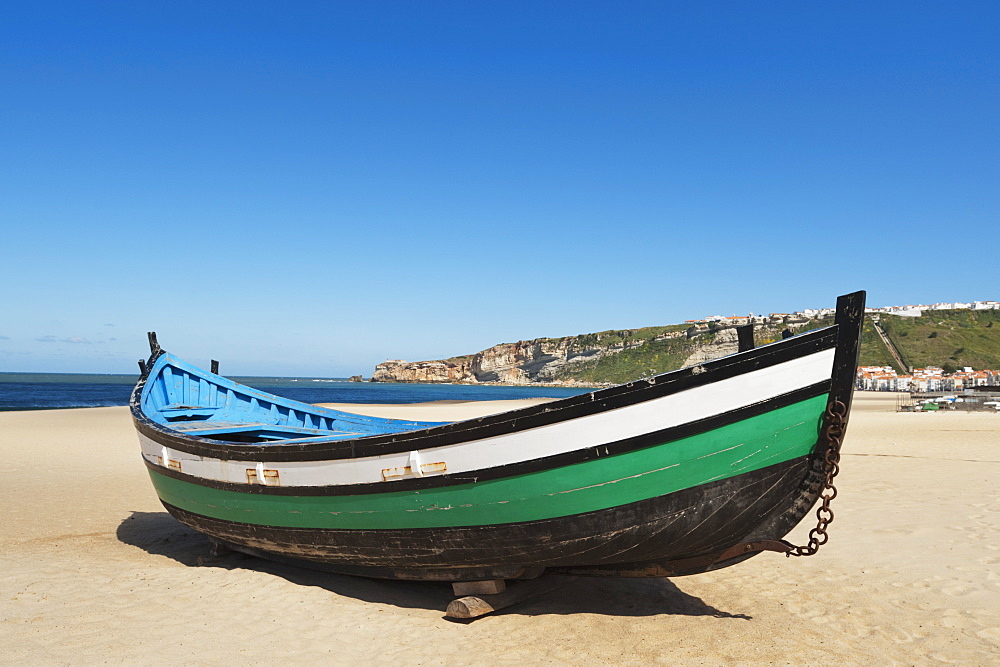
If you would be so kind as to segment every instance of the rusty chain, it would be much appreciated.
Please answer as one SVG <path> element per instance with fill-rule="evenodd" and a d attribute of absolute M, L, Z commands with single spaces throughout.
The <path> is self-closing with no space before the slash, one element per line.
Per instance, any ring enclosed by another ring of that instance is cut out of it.
<path fill-rule="evenodd" d="M 826 444 L 824 459 L 825 478 L 820 495 L 822 502 L 816 512 L 817 526 L 810 531 L 808 543 L 804 546 L 794 546 L 786 552 L 786 556 L 812 556 L 830 539 L 826 529 L 835 517 L 830 507 L 830 503 L 837 495 L 837 490 L 832 481 L 839 472 L 840 452 L 846 425 L 847 406 L 839 400 L 834 400 L 829 405 L 825 415 L 824 437 Z"/>

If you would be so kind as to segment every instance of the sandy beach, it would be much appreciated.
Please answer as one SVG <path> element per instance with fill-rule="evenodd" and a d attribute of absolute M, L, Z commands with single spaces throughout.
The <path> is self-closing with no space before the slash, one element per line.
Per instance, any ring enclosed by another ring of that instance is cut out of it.
<path fill-rule="evenodd" d="M 208 540 L 176 522 L 158 504 L 141 459 L 127 407 L 0 413 L 0 646 L 0 664 L 169 664 L 296 663 L 452 665 L 486 662 L 504 664 L 924 664 L 937 662 L 982 665 L 1000 663 L 1000 414 L 896 413 L 893 395 L 858 394 L 845 446 L 830 542 L 815 557 L 792 559 L 769 553 L 715 573 L 675 579 L 569 579 L 555 592 L 470 623 L 447 620 L 443 613 L 452 596 L 449 585 L 369 580 L 302 570 L 240 555 L 208 558 Z M 433 420 L 468 417 L 506 408 L 492 402 L 365 407 L 358 411 Z M 812 521 L 807 519 L 789 538 L 802 544 Z"/>

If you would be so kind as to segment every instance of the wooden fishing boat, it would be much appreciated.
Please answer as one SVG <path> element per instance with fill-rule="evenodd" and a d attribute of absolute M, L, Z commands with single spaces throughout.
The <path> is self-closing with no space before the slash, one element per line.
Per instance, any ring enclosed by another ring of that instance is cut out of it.
<path fill-rule="evenodd" d="M 630 576 L 665 576 L 691 574 L 732 565 L 767 549 L 797 556 L 814 552 L 826 539 L 833 476 L 851 402 L 864 306 L 864 292 L 839 297 L 834 325 L 754 348 L 752 331 L 740 330 L 741 352 L 720 359 L 549 403 L 456 423 L 417 422 L 375 418 L 309 405 L 264 393 L 218 375 L 193 366 L 162 350 L 151 333 L 151 354 L 131 397 L 131 408 L 145 463 L 161 502 L 175 518 L 233 550 L 345 573 L 384 578 L 469 581 L 537 576 L 544 569 L 561 573 Z M 808 547 L 795 547 L 781 540 L 822 497 L 824 501 Z"/>

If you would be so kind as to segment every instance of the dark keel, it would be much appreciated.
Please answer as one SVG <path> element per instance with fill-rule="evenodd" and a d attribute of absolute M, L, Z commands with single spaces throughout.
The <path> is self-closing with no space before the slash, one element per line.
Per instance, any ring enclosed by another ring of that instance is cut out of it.
<path fill-rule="evenodd" d="M 168 511 L 182 522 L 238 550 L 275 560 L 348 574 L 397 579 L 463 580 L 536 576 L 543 567 L 569 573 L 633 576 L 640 570 L 651 576 L 693 574 L 730 565 L 754 554 L 742 555 L 719 562 L 690 562 L 672 569 L 669 562 L 722 551 L 735 544 L 762 539 L 781 539 L 812 506 L 822 476 L 810 456 L 675 493 L 614 508 L 567 517 L 522 523 L 466 527 L 399 530 L 327 530 L 271 527 L 225 521 L 198 515 L 167 505 Z"/>

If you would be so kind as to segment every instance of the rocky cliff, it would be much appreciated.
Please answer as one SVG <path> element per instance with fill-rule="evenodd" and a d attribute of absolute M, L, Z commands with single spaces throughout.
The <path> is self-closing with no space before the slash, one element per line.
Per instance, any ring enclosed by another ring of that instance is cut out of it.
<path fill-rule="evenodd" d="M 707 338 L 694 346 L 691 355 L 687 357 L 681 365 L 681 367 L 699 364 L 710 360 L 736 353 L 739 349 L 737 332 L 735 328 L 727 328 L 725 329 L 717 330 L 712 338 Z"/>
<path fill-rule="evenodd" d="M 388 360 L 377 365 L 371 379 L 374 382 L 446 383 L 474 383 L 478 381 L 470 371 L 470 367 L 467 362 L 451 360 L 412 362 L 407 362 L 403 360 Z"/>
<path fill-rule="evenodd" d="M 506 384 L 555 383 L 566 381 L 566 371 L 583 362 L 598 359 L 613 352 L 610 348 L 578 344 L 577 336 L 558 339 L 538 339 L 494 346 L 473 356 L 471 366 L 472 373 L 478 382 L 496 382 Z"/>
<path fill-rule="evenodd" d="M 574 380 L 566 377 L 566 370 L 582 362 L 596 360 L 625 348 L 578 345 L 578 336 L 559 339 L 539 339 L 499 344 L 470 356 L 450 360 L 410 362 L 399 360 L 387 361 L 377 365 L 371 381 L 380 382 L 432 382 L 522 384 L 542 383 L 573 384 Z"/>

